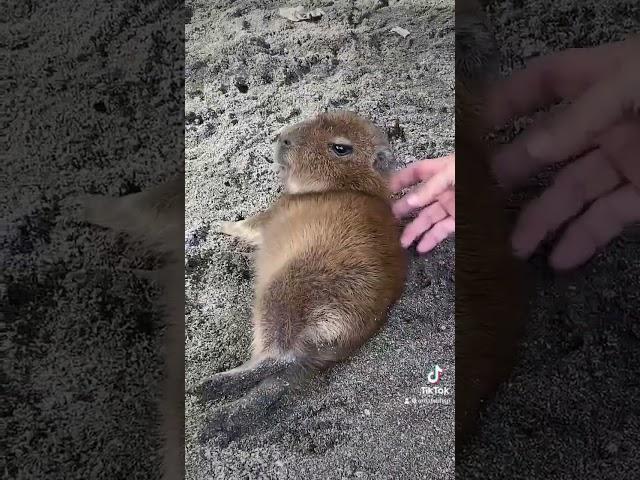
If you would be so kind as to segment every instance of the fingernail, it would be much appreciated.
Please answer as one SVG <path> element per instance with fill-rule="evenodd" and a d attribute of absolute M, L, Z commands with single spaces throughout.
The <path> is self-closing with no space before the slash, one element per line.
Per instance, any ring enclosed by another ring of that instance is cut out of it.
<path fill-rule="evenodd" d="M 575 244 L 570 244 L 568 243 L 563 245 L 561 244 L 555 247 L 551 254 L 550 254 L 548 262 L 551 268 L 559 272 L 568 271 L 578 266 L 586 261 L 585 257 L 580 255 L 580 251 Z"/>
<path fill-rule="evenodd" d="M 410 206 L 412 207 L 416 207 L 419 206 L 419 198 L 415 195 L 407 195 L 406 199 L 406 203 Z"/>
<path fill-rule="evenodd" d="M 562 272 L 567 271 L 574 267 L 575 265 L 565 259 L 554 252 L 550 256 L 548 260 L 549 266 L 554 270 L 558 272 Z"/>
<path fill-rule="evenodd" d="M 421 254 L 425 254 L 431 251 L 435 246 L 436 245 L 429 244 L 427 245 L 419 246 L 415 249 Z"/>

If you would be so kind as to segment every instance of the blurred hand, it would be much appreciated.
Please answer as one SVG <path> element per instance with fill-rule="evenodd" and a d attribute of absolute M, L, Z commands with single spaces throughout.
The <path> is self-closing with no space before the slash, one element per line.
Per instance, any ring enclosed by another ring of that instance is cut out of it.
<path fill-rule="evenodd" d="M 393 192 L 398 192 L 419 182 L 423 183 L 399 199 L 393 206 L 393 211 L 396 217 L 401 218 L 416 210 L 420 210 L 417 216 L 405 228 L 401 237 L 401 243 L 404 248 L 408 248 L 414 241 L 419 240 L 416 248 L 418 252 L 425 253 L 431 250 L 455 231 L 455 155 L 450 155 L 445 157 L 418 161 L 393 174 L 390 180 L 390 187 Z"/>
<path fill-rule="evenodd" d="M 495 156 L 493 166 L 498 180 L 507 189 L 518 188 L 531 175 L 546 166 L 559 162 L 575 159 L 558 173 L 552 186 L 523 209 L 512 236 L 512 245 L 517 255 L 528 258 L 549 234 L 563 226 L 568 225 L 549 258 L 554 269 L 570 269 L 585 262 L 620 233 L 629 224 L 640 221 L 640 35 L 629 40 L 587 49 L 571 49 L 533 60 L 527 67 L 495 86 L 489 96 L 488 121 L 497 128 L 514 118 L 563 100 L 570 100 L 569 106 L 530 127 L 510 144 L 502 147 Z"/>

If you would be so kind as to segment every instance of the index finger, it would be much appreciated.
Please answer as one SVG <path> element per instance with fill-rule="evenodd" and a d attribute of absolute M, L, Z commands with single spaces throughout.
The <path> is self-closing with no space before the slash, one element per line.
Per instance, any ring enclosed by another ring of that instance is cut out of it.
<path fill-rule="evenodd" d="M 530 61 L 525 68 L 515 72 L 508 78 L 500 81 L 487 92 L 487 106 L 485 113 L 488 124 L 494 127 L 500 127 L 509 121 L 555 103 L 563 99 L 574 99 L 619 66 L 623 58 L 628 54 L 635 43 L 628 41 L 620 41 L 592 48 L 573 48 L 536 58 Z"/>
<path fill-rule="evenodd" d="M 540 164 L 550 164 L 564 160 L 583 152 L 592 144 L 594 138 L 598 138 L 609 127 L 616 124 L 628 114 L 635 115 L 640 114 L 640 92 L 637 87 L 640 83 L 640 64 L 621 69 L 611 78 L 590 88 L 581 98 L 554 117 L 548 126 L 535 131 L 525 139 L 525 148 L 528 155 Z"/>
<path fill-rule="evenodd" d="M 446 162 L 454 157 L 454 154 L 439 158 L 417 161 L 394 173 L 389 180 L 389 188 L 395 193 L 407 187 L 411 186 L 432 176 L 440 170 Z"/>

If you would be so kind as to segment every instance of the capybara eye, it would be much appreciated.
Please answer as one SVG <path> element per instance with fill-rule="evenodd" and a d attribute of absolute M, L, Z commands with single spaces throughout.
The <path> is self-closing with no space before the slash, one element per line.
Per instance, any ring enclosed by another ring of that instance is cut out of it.
<path fill-rule="evenodd" d="M 335 153 L 339 156 L 343 156 L 351 154 L 353 150 L 353 147 L 349 145 L 337 144 L 332 144 L 331 147 L 334 153 Z"/>

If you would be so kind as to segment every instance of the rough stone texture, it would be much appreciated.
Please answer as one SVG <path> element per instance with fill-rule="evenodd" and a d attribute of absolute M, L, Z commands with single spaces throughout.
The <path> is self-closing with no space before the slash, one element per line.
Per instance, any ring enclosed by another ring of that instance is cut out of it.
<path fill-rule="evenodd" d="M 453 1 L 429 0 L 376 1 L 368 0 L 307 1 L 305 7 L 321 7 L 326 14 L 320 21 L 292 23 L 276 15 L 283 2 L 242 0 L 234 2 L 189 2 L 190 20 L 186 32 L 186 194 L 187 262 L 186 371 L 188 387 L 211 374 L 237 366 L 249 357 L 252 270 L 250 249 L 237 241 L 213 233 L 210 226 L 217 221 L 244 218 L 268 206 L 279 192 L 271 162 L 271 136 L 279 127 L 296 122 L 323 108 L 355 110 L 395 132 L 392 145 L 398 159 L 394 168 L 417 159 L 448 154 L 454 147 L 454 26 Z M 186 397 L 187 478 L 241 479 L 412 478 L 451 478 L 453 474 L 453 409 L 451 405 L 404 405 L 406 397 L 421 399 L 421 388 L 433 363 L 445 368 L 444 384 L 451 385 L 455 374 L 453 362 L 454 241 L 450 239 L 428 256 L 413 258 L 413 268 L 403 299 L 392 314 L 388 326 L 350 362 L 332 371 L 300 397 L 291 399 L 256 433 L 248 434 L 222 449 L 211 443 L 200 446 L 196 438 L 208 411 Z M 389 31 L 396 25 L 412 32 L 406 39 Z M 401 130 L 393 129 L 397 119 Z"/>

